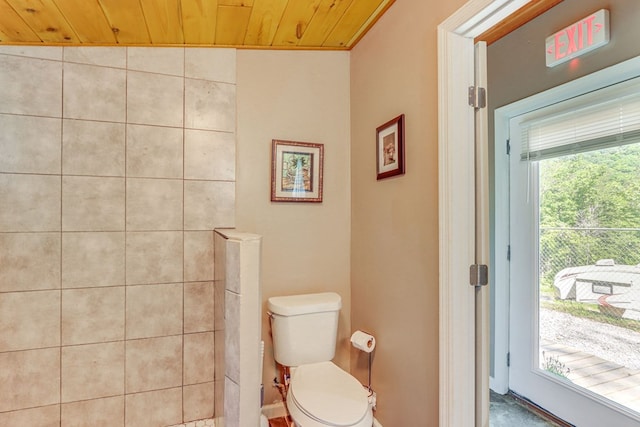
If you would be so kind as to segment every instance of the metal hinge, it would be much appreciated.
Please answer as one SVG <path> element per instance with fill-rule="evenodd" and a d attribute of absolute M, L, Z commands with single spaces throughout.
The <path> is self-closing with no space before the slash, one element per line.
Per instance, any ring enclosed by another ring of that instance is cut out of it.
<path fill-rule="evenodd" d="M 506 154 L 509 155 L 510 155 L 511 148 L 510 141 L 508 138 L 506 141 Z"/>
<path fill-rule="evenodd" d="M 507 355 L 507 367 L 510 367 L 510 352 L 508 352 Z"/>
<path fill-rule="evenodd" d="M 476 287 L 480 286 L 484 286 L 488 284 L 488 265 L 483 265 L 475 264 L 470 266 L 470 285 Z"/>
<path fill-rule="evenodd" d="M 511 259 L 511 249 L 510 245 L 508 245 L 507 250 L 507 260 L 510 261 Z"/>
<path fill-rule="evenodd" d="M 477 109 L 486 107 L 486 89 L 482 87 L 470 86 L 468 89 L 468 99 L 469 105 Z"/>

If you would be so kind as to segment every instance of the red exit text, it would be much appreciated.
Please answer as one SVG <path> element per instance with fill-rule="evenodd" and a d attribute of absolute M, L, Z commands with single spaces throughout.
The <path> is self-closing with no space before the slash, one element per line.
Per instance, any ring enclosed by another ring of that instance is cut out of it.
<path fill-rule="evenodd" d="M 602 9 L 593 14 L 557 32 L 546 39 L 546 65 L 550 67 L 554 66 L 593 50 L 608 43 L 609 39 L 608 10 Z"/>

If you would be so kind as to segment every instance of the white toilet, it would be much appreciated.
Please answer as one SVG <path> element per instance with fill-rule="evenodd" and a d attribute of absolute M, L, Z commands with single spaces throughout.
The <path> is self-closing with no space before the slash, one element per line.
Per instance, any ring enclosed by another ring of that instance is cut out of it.
<path fill-rule="evenodd" d="M 355 378 L 331 362 L 335 354 L 339 312 L 341 308 L 341 299 L 338 294 L 329 292 L 268 298 L 268 308 L 270 312 L 275 361 L 290 368 L 291 376 L 286 400 L 289 412 L 297 427 L 371 427 L 373 423 L 373 412 L 368 397 L 368 390 Z"/>

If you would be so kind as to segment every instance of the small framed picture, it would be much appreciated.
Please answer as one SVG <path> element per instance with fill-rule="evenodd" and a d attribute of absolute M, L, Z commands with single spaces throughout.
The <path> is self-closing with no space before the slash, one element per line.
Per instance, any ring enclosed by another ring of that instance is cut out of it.
<path fill-rule="evenodd" d="M 323 144 L 277 140 L 272 140 L 271 201 L 292 202 L 322 202 L 323 178 L 323 164 L 324 148 Z"/>
<path fill-rule="evenodd" d="M 404 113 L 377 128 L 377 180 L 378 180 L 405 173 L 404 133 Z"/>

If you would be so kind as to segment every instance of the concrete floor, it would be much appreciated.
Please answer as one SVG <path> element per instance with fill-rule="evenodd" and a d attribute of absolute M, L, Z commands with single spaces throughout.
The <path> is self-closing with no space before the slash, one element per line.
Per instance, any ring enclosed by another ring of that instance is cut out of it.
<path fill-rule="evenodd" d="M 517 402 L 510 395 L 501 395 L 490 391 L 490 427 L 542 427 L 557 426 L 557 424 L 546 421 Z"/>

